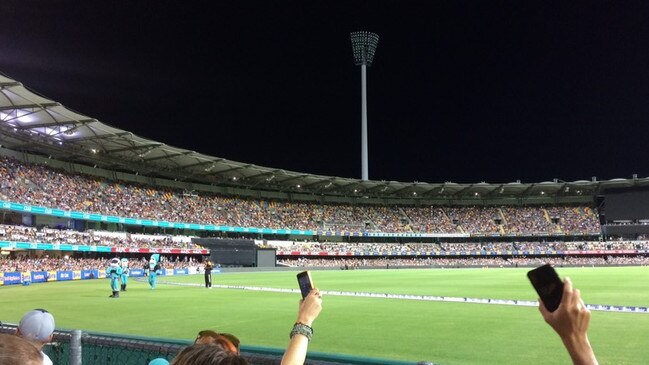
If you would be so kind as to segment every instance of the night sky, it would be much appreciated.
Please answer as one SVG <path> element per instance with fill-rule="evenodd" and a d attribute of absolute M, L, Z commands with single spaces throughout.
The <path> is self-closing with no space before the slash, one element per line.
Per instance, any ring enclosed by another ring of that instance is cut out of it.
<path fill-rule="evenodd" d="M 171 145 L 237 161 L 315 174 L 360 178 L 360 67 L 354 66 L 349 32 L 364 29 L 380 35 L 375 61 L 368 71 L 369 173 L 371 180 L 384 180 L 467 183 L 540 182 L 557 178 L 564 181 L 649 176 L 648 152 L 649 122 L 649 2 L 643 1 L 282 1 L 180 1 L 168 4 L 160 1 L 106 2 L 2 0 L 0 4 L 0 71 L 37 92 L 104 123 Z"/>

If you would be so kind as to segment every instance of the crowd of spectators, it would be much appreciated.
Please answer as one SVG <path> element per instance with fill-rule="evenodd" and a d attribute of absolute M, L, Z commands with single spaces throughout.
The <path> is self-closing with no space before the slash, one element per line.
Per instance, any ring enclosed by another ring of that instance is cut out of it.
<path fill-rule="evenodd" d="M 101 268 L 107 265 L 107 259 L 55 257 L 43 256 L 41 257 L 26 257 L 4 258 L 0 258 L 0 272 L 11 272 L 40 271 L 62 271 L 91 270 Z"/>
<path fill-rule="evenodd" d="M 641 265 L 645 266 L 649 265 L 649 256 L 629 256 L 625 255 L 623 256 L 607 256 L 606 263 L 612 265 Z"/>
<path fill-rule="evenodd" d="M 412 231 L 417 232 L 440 233 L 449 233 L 453 234 L 462 233 L 462 232 L 457 223 L 455 225 L 441 207 L 430 207 L 422 209 L 423 208 L 405 207 L 401 208 L 405 216 L 409 218 Z"/>
<path fill-rule="evenodd" d="M 191 237 L 183 236 L 141 234 L 134 234 L 123 232 L 115 232 L 90 230 L 82 232 L 69 229 L 60 229 L 50 228 L 46 226 L 39 228 L 25 226 L 5 225 L 0 224 L 0 240 L 19 242 L 62 244 L 98 246 L 107 246 L 125 248 L 167 248 L 190 249 L 198 249 L 203 248 L 191 242 Z"/>
<path fill-rule="evenodd" d="M 550 263 L 554 266 L 594 266 L 617 265 L 649 265 L 649 256 L 634 255 L 636 256 L 624 256 L 592 257 L 585 256 L 547 257 L 440 257 L 420 257 L 398 258 L 379 257 L 373 258 L 366 257 L 340 258 L 311 258 L 303 257 L 278 259 L 278 264 L 284 266 L 306 268 L 325 267 L 329 268 L 352 269 L 373 267 L 378 268 L 421 267 L 446 267 L 450 268 L 467 267 L 535 267 Z"/>
<path fill-rule="evenodd" d="M 39 165 L 24 164 L 12 159 L 0 156 L 0 199 L 21 203 L 61 209 L 126 217 L 181 222 L 232 226 L 323 231 L 409 233 L 480 234 L 546 234 L 559 233 L 580 234 L 600 234 L 600 228 L 597 210 L 588 206 L 482 207 L 440 207 L 431 206 L 411 207 L 308 203 L 241 198 L 204 193 L 181 191 L 108 180 L 97 177 L 70 173 Z"/>
<path fill-rule="evenodd" d="M 484 257 L 411 257 L 328 257 L 312 258 L 303 256 L 299 257 L 284 256 L 277 259 L 277 264 L 281 266 L 300 267 L 336 267 L 350 269 L 365 267 L 398 267 L 402 266 L 413 267 L 499 267 L 538 266 L 549 263 L 555 266 L 569 265 L 574 266 L 633 265 L 649 265 L 649 256 L 637 255 L 630 255 L 616 256 L 579 256 L 513 257 L 494 256 Z M 51 257 L 44 255 L 39 257 L 22 256 L 0 258 L 0 272 L 25 271 L 66 271 L 104 269 L 108 264 L 109 258 L 74 258 L 65 256 L 57 257 Z M 161 267 L 168 269 L 183 269 L 192 267 L 200 271 L 202 267 L 201 259 L 191 258 L 168 257 L 161 257 Z M 145 257 L 130 259 L 130 268 L 143 268 L 149 263 Z"/>
<path fill-rule="evenodd" d="M 568 242 L 564 243 L 567 250 L 579 250 L 583 251 L 604 250 L 649 250 L 649 241 L 643 240 L 636 241 L 617 241 L 595 242 Z"/>
<path fill-rule="evenodd" d="M 99 269 L 100 271 L 105 270 L 109 263 L 110 258 L 76 258 L 65 256 L 50 257 L 49 254 L 37 257 L 31 256 L 0 257 L 0 272 L 50 271 L 66 271 L 89 270 Z M 167 269 L 183 269 L 193 267 L 198 268 L 201 264 L 196 258 L 185 258 L 161 256 L 161 267 Z M 143 268 L 148 265 L 148 259 L 144 257 L 129 259 L 129 264 L 130 268 Z"/>
<path fill-rule="evenodd" d="M 512 252 L 545 253 L 549 251 L 605 251 L 628 250 L 649 250 L 649 241 L 591 241 L 569 242 L 560 241 L 514 242 L 438 243 L 380 243 L 338 242 L 264 241 L 265 247 L 275 248 L 280 252 L 284 254 L 296 252 L 303 255 L 318 255 L 326 253 L 330 255 L 343 254 L 356 252 L 360 253 L 367 252 L 391 252 L 415 254 L 421 252 L 468 252 L 483 252 L 489 254 L 493 252 L 501 253 L 506 252 Z"/>
<path fill-rule="evenodd" d="M 494 207 L 458 207 L 448 209 L 447 212 L 453 223 L 459 225 L 465 233 L 476 233 L 495 234 L 506 233 L 503 229 L 501 218 L 501 213 L 499 209 Z"/>
<path fill-rule="evenodd" d="M 555 233 L 560 232 L 558 225 L 553 226 L 551 222 L 545 214 L 545 211 L 528 207 L 513 208 L 511 207 L 502 207 L 503 217 L 507 217 L 505 224 L 507 232 L 517 233 L 534 232 L 551 232 Z"/>
<path fill-rule="evenodd" d="M 597 213 L 594 208 L 586 206 L 573 207 L 557 206 L 547 207 L 547 213 L 549 214 L 550 220 L 558 222 L 561 231 L 570 234 L 576 234 L 582 232 L 599 232 L 601 229 Z"/>

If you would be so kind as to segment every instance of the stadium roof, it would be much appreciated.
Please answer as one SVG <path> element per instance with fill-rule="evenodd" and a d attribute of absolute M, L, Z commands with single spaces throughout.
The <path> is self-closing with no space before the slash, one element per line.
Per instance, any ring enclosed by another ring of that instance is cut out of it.
<path fill-rule="evenodd" d="M 48 156 L 59 160 L 102 168 L 182 181 L 248 189 L 351 197 L 455 199 L 501 197 L 563 196 L 567 197 L 592 196 L 604 189 L 640 186 L 649 186 L 649 178 L 615 179 L 604 181 L 588 181 L 584 180 L 569 182 L 557 180 L 549 182 L 531 183 L 515 182 L 496 184 L 482 182 L 473 184 L 377 181 L 315 175 L 233 161 L 171 146 L 139 136 L 127 131 L 113 127 L 96 119 L 69 109 L 58 103 L 29 90 L 19 82 L 0 74 L 0 145 L 9 149 Z"/>

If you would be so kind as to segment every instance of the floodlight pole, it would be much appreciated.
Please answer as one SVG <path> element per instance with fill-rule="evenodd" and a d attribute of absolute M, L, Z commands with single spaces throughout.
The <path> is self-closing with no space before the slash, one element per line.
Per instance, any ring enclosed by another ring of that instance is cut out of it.
<path fill-rule="evenodd" d="M 362 180 L 366 182 L 369 178 L 368 167 L 368 138 L 367 115 L 367 82 L 366 77 L 367 71 L 367 67 L 371 66 L 378 42 L 379 37 L 375 33 L 364 31 L 350 33 L 355 65 L 361 65 L 361 91 L 362 95 L 361 116 L 361 151 L 362 173 Z"/>
<path fill-rule="evenodd" d="M 366 78 L 367 68 L 366 64 L 362 64 L 361 67 L 361 103 L 362 101 L 361 110 L 361 140 L 362 138 L 361 144 L 362 152 L 361 150 L 362 170 L 362 180 L 367 181 L 369 177 L 368 168 L 368 137 L 367 114 L 367 82 Z"/>

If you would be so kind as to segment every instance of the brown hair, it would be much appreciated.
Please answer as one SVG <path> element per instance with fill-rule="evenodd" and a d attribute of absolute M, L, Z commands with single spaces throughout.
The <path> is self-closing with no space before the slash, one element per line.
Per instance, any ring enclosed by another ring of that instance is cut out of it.
<path fill-rule="evenodd" d="M 15 335 L 7 334 L 0 334 L 0 364 L 5 365 L 43 365 L 43 358 L 41 352 L 32 344 L 28 341 Z"/>
<path fill-rule="evenodd" d="M 225 350 L 220 344 L 194 344 L 184 349 L 172 360 L 171 365 L 250 365 L 247 361 L 236 353 Z"/>
<path fill-rule="evenodd" d="M 204 344 L 217 344 L 221 345 L 224 349 L 238 354 L 240 346 L 240 340 L 235 336 L 231 334 L 225 333 L 218 333 L 212 330 L 204 330 L 199 332 L 195 340 L 195 343 Z"/>

